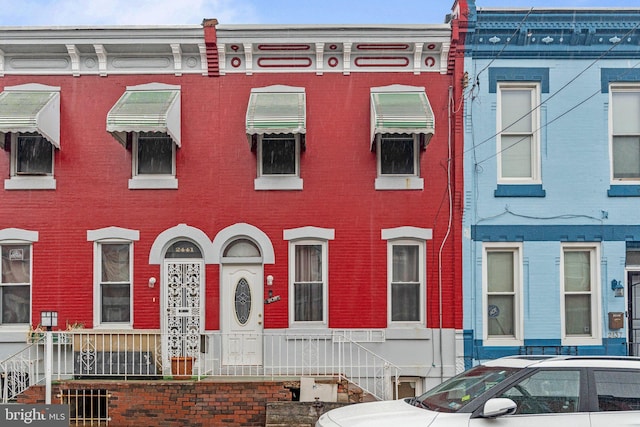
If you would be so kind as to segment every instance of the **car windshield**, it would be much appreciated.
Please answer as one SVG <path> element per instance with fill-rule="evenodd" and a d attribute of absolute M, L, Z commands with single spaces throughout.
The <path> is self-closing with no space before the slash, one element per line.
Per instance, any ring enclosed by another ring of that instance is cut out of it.
<path fill-rule="evenodd" d="M 412 399 L 407 402 L 430 410 L 442 412 L 456 412 L 471 402 L 476 398 L 485 392 L 520 370 L 520 368 L 490 367 L 483 366 L 477 366 L 450 379 L 418 397 Z"/>

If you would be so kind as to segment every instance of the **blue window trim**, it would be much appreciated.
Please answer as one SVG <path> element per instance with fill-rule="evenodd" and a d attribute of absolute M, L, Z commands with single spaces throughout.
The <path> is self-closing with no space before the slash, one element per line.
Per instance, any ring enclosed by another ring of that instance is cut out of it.
<path fill-rule="evenodd" d="M 502 81 L 527 82 L 541 82 L 541 93 L 549 93 L 549 68 L 537 67 L 528 68 L 514 67 L 491 67 L 489 70 L 489 93 L 497 93 L 497 82 Z"/>
<path fill-rule="evenodd" d="M 615 82 L 628 82 L 635 83 L 640 82 L 640 69 L 626 68 L 601 68 L 601 93 L 608 93 L 610 83 Z"/>
<path fill-rule="evenodd" d="M 494 197 L 545 197 L 546 193 L 541 184 L 533 185 L 498 185 L 496 190 L 494 192 Z"/>
<path fill-rule="evenodd" d="M 640 225 L 527 225 L 520 224 L 516 225 L 476 225 L 471 227 L 471 237 L 473 241 L 496 242 L 548 241 L 574 242 L 629 241 L 640 241 Z"/>
<path fill-rule="evenodd" d="M 640 197 L 640 185 L 611 185 L 607 193 L 608 197 Z"/>

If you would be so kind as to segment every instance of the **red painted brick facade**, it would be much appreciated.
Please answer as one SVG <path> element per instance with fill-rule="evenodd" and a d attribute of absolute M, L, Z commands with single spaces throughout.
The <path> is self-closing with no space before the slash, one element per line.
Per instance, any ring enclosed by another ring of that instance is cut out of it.
<path fill-rule="evenodd" d="M 419 75 L 407 74 L 374 73 L 346 75 L 229 75 L 220 78 L 153 76 L 146 75 L 97 77 L 5 76 L 1 82 L 5 86 L 35 82 L 61 86 L 61 150 L 55 153 L 56 191 L 1 191 L 1 226 L 39 231 L 39 241 L 33 245 L 33 324 L 42 310 L 58 310 L 60 320 L 79 321 L 91 327 L 93 284 L 92 243 L 87 241 L 86 231 L 111 226 L 140 230 L 140 241 L 135 243 L 134 298 L 136 328 L 159 328 L 159 321 L 158 288 L 148 289 L 148 277 L 159 275 L 158 266 L 148 264 L 149 248 L 159 233 L 181 222 L 200 229 L 212 236 L 225 227 L 238 222 L 251 223 L 265 232 L 274 244 L 276 263 L 265 268 L 265 273 L 280 278 L 273 286 L 274 293 L 283 296 L 283 302 L 265 307 L 266 328 L 287 328 L 287 242 L 282 239 L 282 229 L 311 225 L 336 229 L 336 236 L 329 249 L 329 326 L 337 328 L 386 327 L 386 242 L 380 239 L 380 229 L 408 225 L 433 229 L 433 238 L 427 246 L 428 327 L 438 327 L 438 250 L 447 230 L 446 182 L 447 142 L 447 99 L 451 76 L 438 74 Z M 181 86 L 183 145 L 177 152 L 178 190 L 128 190 L 127 181 L 131 175 L 131 152 L 121 147 L 105 130 L 105 115 L 128 86 L 158 81 Z M 377 191 L 372 187 L 376 174 L 376 155 L 369 150 L 369 87 L 392 84 L 424 85 L 436 116 L 436 133 L 421 158 L 421 172 L 425 182 L 425 191 Z M 301 175 L 304 180 L 304 191 L 255 191 L 256 155 L 249 149 L 243 125 L 250 88 L 284 83 L 307 89 L 307 148 L 301 158 Z M 443 328 L 461 327 L 459 305 L 450 305 L 460 297 L 459 193 L 455 195 L 454 227 L 443 250 Z M 207 329 L 218 329 L 218 266 L 207 266 Z M 9 167 L 9 152 L 0 153 L 0 169 L 7 178 Z M 453 178 L 455 184 L 460 178 L 454 159 Z"/>
<path fill-rule="evenodd" d="M 40 237 L 33 247 L 32 323 L 37 324 L 42 310 L 57 310 L 62 328 L 66 320 L 93 327 L 93 245 L 87 239 L 87 231 L 113 226 L 140 231 L 140 239 L 134 243 L 134 272 L 133 281 L 134 329 L 159 329 L 161 288 L 147 286 L 149 276 L 160 277 L 160 266 L 149 263 L 149 252 L 158 234 L 181 223 L 203 230 L 211 240 L 220 230 L 237 223 L 250 223 L 264 232 L 274 245 L 275 263 L 264 266 L 264 274 L 277 277 L 271 290 L 283 300 L 265 307 L 264 328 L 287 328 L 290 321 L 288 311 L 288 242 L 283 239 L 283 230 L 307 226 L 335 229 L 335 239 L 329 243 L 328 312 L 329 328 L 387 328 L 387 242 L 381 239 L 381 229 L 408 226 L 433 229 L 433 238 L 426 243 L 426 328 L 462 328 L 461 243 L 462 181 L 462 157 L 460 87 L 461 74 L 395 72 L 325 73 L 268 73 L 216 75 L 217 70 L 209 70 L 209 75 L 113 75 L 105 76 L 6 75 L 0 79 L 0 87 L 34 83 L 61 87 L 61 149 L 55 153 L 56 191 L 0 190 L 0 227 L 37 231 Z M 176 156 L 178 190 L 130 190 L 127 183 L 131 176 L 131 150 L 124 149 L 105 129 L 106 115 L 128 86 L 155 82 L 181 86 L 182 145 Z M 420 175 L 424 180 L 424 191 L 375 191 L 376 154 L 370 150 L 370 88 L 394 84 L 424 87 L 435 115 L 436 131 L 425 151 L 420 152 Z M 245 129 L 245 115 L 251 89 L 272 85 L 305 87 L 307 103 L 306 151 L 301 154 L 302 191 L 255 191 L 256 155 L 248 146 Z M 206 265 L 205 330 L 217 330 L 220 326 L 220 266 Z M 9 176 L 10 152 L 0 152 L 0 171 L 5 179 Z M 455 119 L 449 117 L 450 86 L 457 100 Z M 447 165 L 451 165 L 450 186 L 453 211 L 450 220 Z"/>

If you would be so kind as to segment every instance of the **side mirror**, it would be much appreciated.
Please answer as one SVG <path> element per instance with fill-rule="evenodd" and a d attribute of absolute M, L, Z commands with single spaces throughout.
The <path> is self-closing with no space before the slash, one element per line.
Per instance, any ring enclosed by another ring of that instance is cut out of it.
<path fill-rule="evenodd" d="M 513 400 L 506 398 L 492 398 L 487 401 L 484 406 L 481 416 L 484 418 L 494 418 L 506 415 L 511 415 L 515 413 L 517 409 L 517 404 Z"/>

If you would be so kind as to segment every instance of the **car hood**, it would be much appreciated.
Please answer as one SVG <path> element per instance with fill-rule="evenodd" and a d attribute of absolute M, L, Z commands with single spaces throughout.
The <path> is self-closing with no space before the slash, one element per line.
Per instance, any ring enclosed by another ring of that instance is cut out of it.
<path fill-rule="evenodd" d="M 406 427 L 415 426 L 428 426 L 439 413 L 413 406 L 402 400 L 393 400 L 391 401 L 384 401 L 354 404 L 348 405 L 340 408 L 334 409 L 322 415 L 317 425 L 321 427 L 365 427 L 400 426 Z"/>

